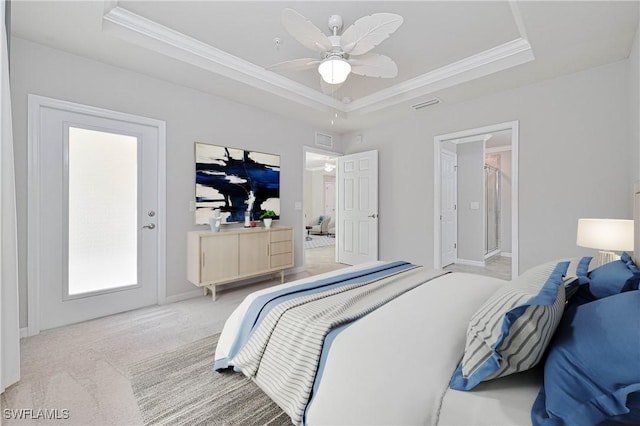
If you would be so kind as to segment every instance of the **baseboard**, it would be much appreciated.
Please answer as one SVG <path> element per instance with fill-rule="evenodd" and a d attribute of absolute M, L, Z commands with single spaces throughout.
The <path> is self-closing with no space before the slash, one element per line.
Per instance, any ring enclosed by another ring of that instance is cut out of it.
<path fill-rule="evenodd" d="M 492 251 L 484 255 L 485 260 L 495 256 L 497 256 L 501 254 L 501 250 L 499 249 L 495 249 L 497 250 Z"/>
<path fill-rule="evenodd" d="M 500 256 L 504 257 L 513 258 L 512 253 L 506 252 L 501 252 Z"/>
<path fill-rule="evenodd" d="M 480 267 L 484 267 L 486 266 L 484 261 L 479 261 L 457 258 L 455 263 L 457 264 L 464 265 Z"/>
<path fill-rule="evenodd" d="M 297 268 L 292 268 L 288 270 L 285 271 L 285 276 L 292 274 L 294 274 L 304 272 L 306 271 L 306 267 L 295 267 Z"/>
<path fill-rule="evenodd" d="M 174 295 L 168 296 L 165 299 L 165 304 L 173 303 L 193 298 L 201 296 L 204 294 L 202 288 L 198 288 L 198 289 L 185 292 Z"/>

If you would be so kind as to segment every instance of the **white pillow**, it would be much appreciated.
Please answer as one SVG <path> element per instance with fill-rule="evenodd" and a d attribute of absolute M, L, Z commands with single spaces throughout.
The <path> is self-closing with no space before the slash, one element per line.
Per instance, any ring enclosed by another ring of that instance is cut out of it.
<path fill-rule="evenodd" d="M 470 390 L 482 381 L 489 380 L 532 368 L 539 362 L 561 319 L 565 302 L 565 292 L 563 279 L 571 262 L 547 263 L 534 268 L 500 288 L 472 317 L 467 330 L 467 338 L 464 355 L 452 377 L 449 387 L 460 390 Z"/>

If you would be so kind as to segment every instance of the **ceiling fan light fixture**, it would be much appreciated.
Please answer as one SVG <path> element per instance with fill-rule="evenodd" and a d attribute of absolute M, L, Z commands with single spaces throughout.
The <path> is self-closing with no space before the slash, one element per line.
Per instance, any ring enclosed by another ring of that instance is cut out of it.
<path fill-rule="evenodd" d="M 321 62 L 318 67 L 318 71 L 324 81 L 329 84 L 341 84 L 346 80 L 351 70 L 351 66 L 347 61 L 340 57 L 336 56 L 330 56 Z"/>
<path fill-rule="evenodd" d="M 332 172 L 336 167 L 337 166 L 329 163 L 325 163 L 324 166 L 324 171 L 327 172 Z"/>

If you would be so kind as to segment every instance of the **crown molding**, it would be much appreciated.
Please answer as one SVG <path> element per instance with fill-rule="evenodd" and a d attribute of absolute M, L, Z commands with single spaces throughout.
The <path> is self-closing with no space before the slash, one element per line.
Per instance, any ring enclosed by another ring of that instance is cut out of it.
<path fill-rule="evenodd" d="M 343 104 L 334 98 L 251 63 L 179 32 L 117 6 L 106 13 L 103 17 L 103 32 L 170 57 L 206 70 L 322 111 L 326 111 L 334 108 L 342 110 Z"/>
<path fill-rule="evenodd" d="M 531 46 L 527 40 L 523 25 L 519 25 L 520 38 L 489 49 L 364 97 L 345 104 L 334 98 L 268 70 L 120 7 L 116 6 L 103 15 L 103 31 L 124 40 L 172 58 L 206 70 L 300 104 L 322 111 L 336 110 L 347 115 L 362 115 L 391 106 L 528 62 L 535 59 Z M 520 12 L 514 9 L 514 19 L 518 18 Z"/>
<path fill-rule="evenodd" d="M 350 113 L 365 114 L 441 90 L 459 84 L 519 65 L 535 59 L 529 42 L 521 38 L 517 39 L 468 57 L 393 86 L 356 100 L 346 106 L 345 112 Z"/>

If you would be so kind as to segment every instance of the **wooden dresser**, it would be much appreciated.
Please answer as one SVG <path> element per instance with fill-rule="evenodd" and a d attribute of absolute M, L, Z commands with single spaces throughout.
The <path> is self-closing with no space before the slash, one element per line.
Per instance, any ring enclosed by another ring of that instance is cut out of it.
<path fill-rule="evenodd" d="M 216 296 L 216 285 L 228 283 L 267 274 L 280 273 L 282 283 L 284 280 L 284 270 L 294 266 L 294 256 L 293 227 L 274 227 L 270 229 L 258 228 L 242 229 L 235 229 L 218 232 L 204 231 L 194 231 L 188 232 L 187 240 L 187 278 L 191 283 L 204 288 L 205 296 L 210 289 L 214 301 Z"/>

